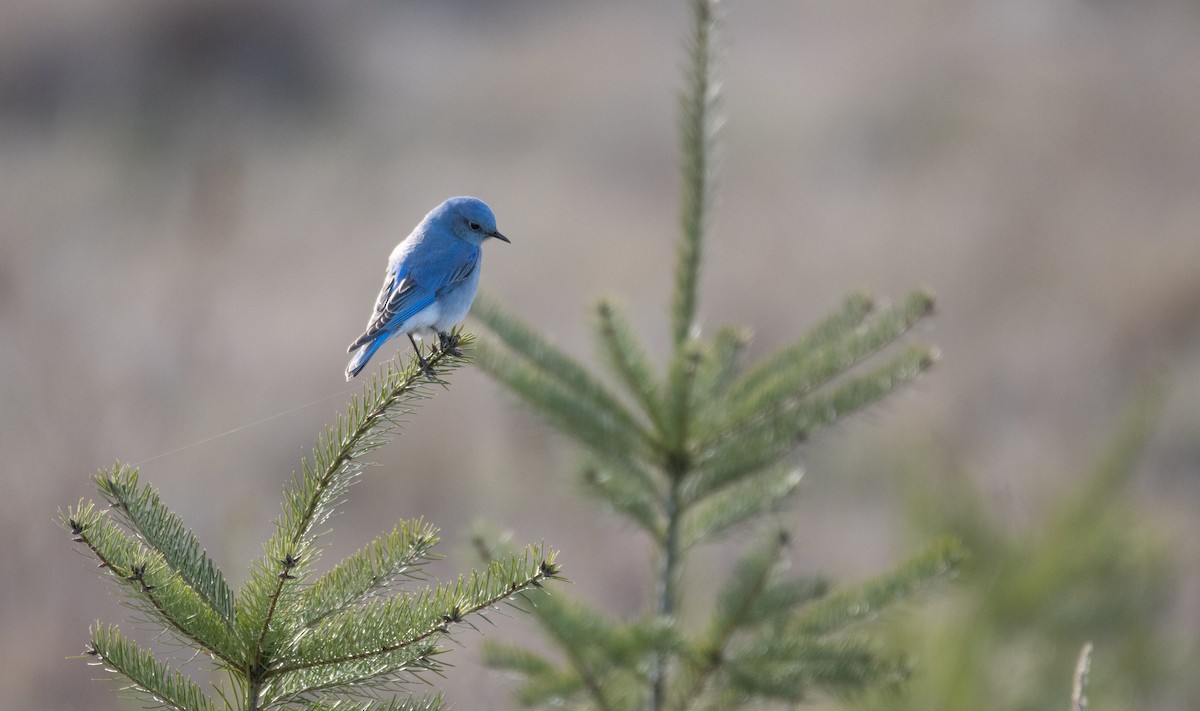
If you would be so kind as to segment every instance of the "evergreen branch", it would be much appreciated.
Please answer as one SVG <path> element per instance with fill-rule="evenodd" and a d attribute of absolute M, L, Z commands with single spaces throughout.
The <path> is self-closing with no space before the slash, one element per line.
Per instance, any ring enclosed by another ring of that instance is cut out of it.
<path fill-rule="evenodd" d="M 549 380 L 556 381 L 560 388 L 589 404 L 601 414 L 595 418 L 615 423 L 614 429 L 625 433 L 629 440 L 646 439 L 644 429 L 622 403 L 614 397 L 606 386 L 575 360 L 545 339 L 527 325 L 486 298 L 479 298 L 471 311 L 517 358 L 504 358 L 499 350 L 486 343 L 481 343 L 477 360 L 480 367 L 490 374 L 507 383 L 517 392 L 536 404 L 536 400 L 515 386 L 522 380 L 504 376 L 508 371 L 516 368 L 518 358 L 531 364 Z M 576 402 L 576 409 L 586 409 Z"/>
<path fill-rule="evenodd" d="M 716 173 L 713 158 L 717 130 L 719 126 L 718 109 L 720 89 L 716 68 L 717 52 L 717 24 L 715 0 L 692 0 L 693 27 L 688 46 L 688 59 L 684 89 L 680 98 L 680 123 L 682 166 L 681 234 L 677 254 L 671 316 L 674 353 L 668 372 L 665 427 L 668 445 L 677 455 L 684 448 L 688 435 L 684 410 L 690 403 L 699 353 L 684 353 L 695 320 L 699 272 Z M 668 462 L 668 470 L 675 467 Z"/>
<path fill-rule="evenodd" d="M 524 673 L 528 676 L 517 697 L 524 706 L 552 705 L 561 706 L 577 695 L 584 694 L 600 709 L 626 709 L 637 705 L 626 698 L 630 689 L 645 683 L 644 665 L 651 650 L 677 650 L 684 647 L 671 625 L 655 621 L 619 625 L 581 604 L 555 596 L 548 596 L 521 607 L 537 620 L 551 643 L 560 649 L 566 659 L 566 668 L 559 668 L 535 654 L 517 647 L 499 647 L 495 650 L 496 668 Z M 483 540 L 477 538 L 475 543 L 485 561 L 493 559 L 493 549 Z"/>
<path fill-rule="evenodd" d="M 521 705 L 528 708 L 541 707 L 569 707 L 570 701 L 580 696 L 586 689 L 580 676 L 573 670 L 556 670 L 527 677 L 516 691 L 515 700 Z M 603 709 L 616 707 L 615 703 L 609 706 L 601 705 L 598 701 L 595 708 Z M 592 699 L 596 698 L 593 692 Z"/>
<path fill-rule="evenodd" d="M 530 548 L 522 555 L 512 555 L 508 561 L 492 561 L 483 573 L 476 572 L 452 585 L 442 585 L 414 596 L 406 595 L 377 600 L 327 617 L 315 627 L 302 629 L 289 648 L 289 653 L 263 672 L 265 706 L 276 706 L 323 693 L 353 693 L 375 688 L 394 687 L 405 682 L 403 677 L 440 669 L 434 658 L 443 651 L 435 643 L 456 624 L 470 624 L 467 620 L 532 589 L 540 588 L 546 579 L 560 579 L 553 551 L 545 555 L 538 548 Z"/>
<path fill-rule="evenodd" d="M 849 639 L 824 640 L 805 637 L 776 636 L 752 646 L 728 661 L 725 671 L 732 684 L 745 693 L 760 697 L 799 702 L 804 700 L 809 689 L 815 686 L 838 694 L 862 690 L 868 684 L 883 681 L 899 682 L 908 677 L 908 667 L 904 661 L 885 657 L 866 643 Z"/>
<path fill-rule="evenodd" d="M 591 486 L 596 483 L 589 480 L 591 474 L 590 470 L 602 470 L 602 478 L 620 480 L 613 484 L 613 492 L 607 492 L 638 500 L 635 506 L 646 506 L 646 522 L 651 521 L 661 514 L 652 515 L 650 510 L 661 510 L 661 503 L 665 496 L 663 483 L 659 477 L 642 462 L 634 459 L 625 452 L 610 451 L 600 452 L 593 449 L 590 453 L 590 458 L 595 466 L 583 469 L 585 485 Z M 610 500 L 613 504 L 621 508 L 616 500 Z"/>
<path fill-rule="evenodd" d="M 663 439 L 664 457 L 663 466 L 672 478 L 690 469 L 692 464 L 688 461 L 688 444 L 691 433 L 691 425 L 694 420 L 695 384 L 698 367 L 703 357 L 698 342 L 689 341 L 678 349 L 669 363 L 666 391 Z"/>
<path fill-rule="evenodd" d="M 874 303 L 869 294 L 854 291 L 844 299 L 838 309 L 825 318 L 799 340 L 764 359 L 731 384 L 727 402 L 739 402 L 750 398 L 751 394 L 758 393 L 771 388 L 769 383 L 777 379 L 781 371 L 793 370 L 807 363 L 814 353 L 824 351 L 837 345 L 853 333 L 870 313 Z"/>
<path fill-rule="evenodd" d="M 361 398 L 353 398 L 347 418 L 341 418 L 321 436 L 310 460 L 303 459 L 301 473 L 293 477 L 292 485 L 286 489 L 283 513 L 276 520 L 276 531 L 265 547 L 268 555 L 256 563 L 238 601 L 238 623 L 245 636 L 256 640 L 250 656 L 250 668 L 259 670 L 273 654 L 280 635 L 288 625 L 276 624 L 275 617 L 279 610 L 295 611 L 300 588 L 292 583 L 303 580 L 318 554 L 315 548 L 316 531 L 327 520 L 364 467 L 362 457 L 388 442 L 399 426 L 398 418 L 407 411 L 406 406 L 426 396 L 426 376 L 413 357 L 402 372 L 390 364 L 381 376 L 377 376 L 364 386 Z M 439 349 L 427 358 L 428 367 L 454 370 L 468 360 Z M 469 347 L 474 337 L 465 333 L 459 342 L 460 347 Z"/>
<path fill-rule="evenodd" d="M 688 51 L 688 65 L 684 91 L 680 98 L 680 123 L 682 163 L 681 239 L 679 243 L 675 274 L 675 286 L 672 304 L 672 327 L 673 345 L 677 351 L 688 338 L 693 325 L 698 291 L 698 276 L 715 178 L 712 155 L 718 126 L 719 83 L 716 78 L 716 0 L 692 0 L 694 24 Z"/>
<path fill-rule="evenodd" d="M 869 295 L 861 292 L 854 292 L 846 297 L 838 309 L 821 321 L 796 343 L 781 350 L 761 362 L 730 385 L 727 404 L 745 401 L 754 393 L 776 389 L 770 384 L 777 380 L 780 372 L 793 370 L 805 366 L 814 353 L 828 350 L 836 346 L 849 336 L 870 313 L 873 307 L 873 300 Z"/>
<path fill-rule="evenodd" d="M 753 625 L 762 620 L 762 612 L 757 609 L 759 599 L 765 593 L 782 563 L 789 541 L 788 532 L 781 530 L 769 536 L 756 548 L 751 549 L 738 563 L 719 594 L 706 638 L 706 645 L 712 654 L 719 657 L 726 644 L 736 631 Z"/>
<path fill-rule="evenodd" d="M 578 679 L 578 686 L 587 691 L 589 697 L 600 711 L 616 711 L 619 707 L 610 697 L 610 686 L 605 684 L 605 678 L 623 663 L 627 663 L 628 645 L 618 644 L 619 632 L 614 625 L 580 603 L 572 603 L 559 597 L 547 597 L 531 608 L 531 612 L 556 646 L 565 654 L 568 664 Z M 548 695 L 539 699 L 532 694 L 533 689 L 526 689 L 526 702 L 545 703 L 552 695 L 565 695 L 572 686 L 569 676 L 564 675 L 540 691 Z"/>
<path fill-rule="evenodd" d="M 727 647 L 736 631 L 753 623 L 754 609 L 761 595 L 767 590 L 776 569 L 780 564 L 787 544 L 787 532 L 780 531 L 757 549 L 752 549 L 738 564 L 719 595 L 708 631 L 697 656 L 702 662 L 685 682 L 673 707 L 684 711 L 700 696 L 727 655 Z"/>
<path fill-rule="evenodd" d="M 421 682 L 421 674 L 430 673 L 441 675 L 443 667 L 435 658 L 444 651 L 438 647 L 434 639 L 424 641 L 359 659 L 294 670 L 286 674 L 268 679 L 263 683 L 263 698 L 262 709 L 286 708 L 298 703 L 313 702 L 329 694 L 368 696 L 399 692 L 404 685 Z"/>
<path fill-rule="evenodd" d="M 391 702 L 375 695 L 383 690 L 400 689 L 423 672 L 440 672 L 438 640 L 459 623 L 476 629 L 473 619 L 560 576 L 554 553 L 535 548 L 420 594 L 385 598 L 380 594 L 431 556 L 437 530 L 420 521 L 403 522 L 309 585 L 305 585 L 320 551 L 315 545 L 323 526 L 364 467 L 363 456 L 382 445 L 398 428 L 407 404 L 422 396 L 428 372 L 410 363 L 404 372 L 390 366 L 353 400 L 347 415 L 326 431 L 285 492 L 285 502 L 274 533 L 236 602 L 195 538 L 163 504 L 153 487 L 139 485 L 137 471 L 119 464 L 95 478 L 100 491 L 112 505 L 113 515 L 89 500 L 59 513 L 60 523 L 113 575 L 130 606 L 198 652 L 211 655 L 230 680 L 229 687 L 215 686 L 223 705 L 255 711 L 286 705 L 315 709 L 374 711 L 439 708 L 440 695 Z M 209 710 L 214 706 L 191 681 L 119 636 L 115 628 L 96 626 L 90 654 L 134 682 L 132 687 L 166 708 Z M 430 367 L 455 368 L 465 360 L 447 348 L 429 357 Z M 329 700 L 339 694 L 364 700 Z"/>
<path fill-rule="evenodd" d="M 86 546 L 99 562 L 100 567 L 108 570 L 119 583 L 128 603 L 188 643 L 194 642 L 232 668 L 239 666 L 243 655 L 240 643 L 217 613 L 168 565 L 159 552 L 149 549 L 131 538 L 103 512 L 96 509 L 94 503 L 90 501 L 59 515 L 61 525 L 72 533 L 73 540 Z"/>
<path fill-rule="evenodd" d="M 804 424 L 801 431 L 806 434 L 817 427 L 831 424 L 845 415 L 871 405 L 899 389 L 933 366 L 937 359 L 937 352 L 925 346 L 912 346 L 875 371 L 850 379 L 838 386 L 827 396 L 807 399 L 795 408 L 797 419 Z"/>
<path fill-rule="evenodd" d="M 691 463 L 678 459 L 669 464 L 670 485 L 665 503 L 666 527 L 659 551 L 660 558 L 656 582 L 656 612 L 659 623 L 668 626 L 674 625 L 680 596 L 679 586 L 684 550 L 681 539 L 681 531 L 684 512 L 680 499 L 680 490 Z M 667 697 L 668 687 L 668 668 L 670 656 L 667 650 L 658 650 L 651 663 L 649 675 L 650 695 L 649 708 L 655 711 L 662 709 Z"/>
<path fill-rule="evenodd" d="M 797 489 L 802 479 L 803 471 L 797 467 L 783 465 L 768 469 L 749 472 L 743 480 L 714 492 L 707 492 L 706 498 L 699 502 L 685 497 L 688 507 L 682 538 L 684 547 L 691 547 L 710 540 L 738 525 L 767 512 L 780 509 Z"/>
<path fill-rule="evenodd" d="M 809 577 L 802 577 L 772 582 L 760 595 L 746 617 L 745 622 L 748 626 L 778 623 L 782 628 L 785 616 L 791 616 L 795 609 L 820 599 L 829 593 L 830 583 L 823 578 Z"/>
<path fill-rule="evenodd" d="M 489 639 L 484 641 L 483 652 L 483 660 L 488 667 L 499 670 L 518 673 L 530 677 L 556 672 L 556 668 L 551 662 L 540 655 L 526 648 L 514 644 L 498 642 Z"/>
<path fill-rule="evenodd" d="M 566 653 L 568 661 L 583 688 L 587 690 L 590 697 L 600 711 L 613 711 L 616 707 L 608 698 L 602 679 L 604 673 L 604 669 L 594 669 L 586 657 L 584 637 L 575 637 L 564 634 L 562 629 L 550 625 L 545 617 L 540 616 L 545 629 L 550 633 L 551 639 Z M 554 694 L 563 694 L 573 685 L 564 681 L 559 682 L 553 690 Z M 544 688 L 541 693 L 547 693 Z"/>
<path fill-rule="evenodd" d="M 603 408 L 588 406 L 580 401 L 578 392 L 549 376 L 545 369 L 537 369 L 513 356 L 482 345 L 478 361 L 481 368 L 539 410 L 547 422 L 566 434 L 589 446 L 598 456 L 608 459 L 625 459 L 636 453 L 649 451 L 649 437 L 641 427 L 623 417 L 614 416 Z"/>
<path fill-rule="evenodd" d="M 697 369 L 695 390 L 697 401 L 701 403 L 717 402 L 727 391 L 733 381 L 741 365 L 741 359 L 745 349 L 749 342 L 749 334 L 742 329 L 723 327 L 717 333 L 712 343 L 705 346 Z"/>
<path fill-rule="evenodd" d="M 380 658 L 434 640 L 447 633 L 451 624 L 462 623 L 467 618 L 492 608 L 524 591 L 541 587 L 545 579 L 558 579 L 559 571 L 553 552 L 543 555 L 540 549 L 533 547 L 504 561 L 492 561 L 483 573 L 475 572 L 451 585 L 440 585 L 414 596 L 406 595 L 373 601 L 328 617 L 314 628 L 303 630 L 292 646 L 292 652 L 263 675 L 268 679 L 319 667 L 331 667 Z"/>
<path fill-rule="evenodd" d="M 112 507 L 116 517 L 120 520 L 149 547 L 159 552 L 167 565 L 188 586 L 232 629 L 235 614 L 233 595 L 223 576 L 200 546 L 194 534 L 185 527 L 181 519 L 163 505 L 156 490 L 150 485 L 138 488 L 138 469 L 117 463 L 112 469 L 96 476 L 94 480 L 100 492 Z"/>
<path fill-rule="evenodd" d="M 654 373 L 646 353 L 632 332 L 632 328 L 622 312 L 615 304 L 605 300 L 597 305 L 597 329 L 603 352 L 611 368 L 621 379 L 628 390 L 639 403 L 656 428 L 661 430 L 663 417 L 661 397 L 661 386 Z"/>
<path fill-rule="evenodd" d="M 656 540 L 661 541 L 664 535 L 665 517 L 659 498 L 647 489 L 648 476 L 637 463 L 629 463 L 638 470 L 632 472 L 619 468 L 615 470 L 605 467 L 586 465 L 583 471 L 582 480 L 588 493 L 602 499 L 618 511 L 631 519 Z"/>
<path fill-rule="evenodd" d="M 563 705 L 586 690 L 583 678 L 573 670 L 561 670 L 543 657 L 523 647 L 485 640 L 483 651 L 484 662 L 489 668 L 515 673 L 525 677 L 517 695 L 517 700 L 525 707 Z"/>
<path fill-rule="evenodd" d="M 282 569 L 275 577 L 271 591 L 267 597 L 267 607 L 261 624 L 257 626 L 257 635 L 253 649 L 250 668 L 253 683 L 258 684 L 269 660 L 275 655 L 274 645 L 269 648 L 266 644 L 286 584 L 295 577 L 288 572 L 295 566 L 295 559 L 288 553 L 285 558 L 278 562 Z M 283 625 L 279 625 L 277 629 L 282 633 Z"/>
<path fill-rule="evenodd" d="M 915 292 L 904 299 L 900 304 L 881 313 L 868 325 L 822 348 L 810 351 L 810 339 L 803 339 L 796 345 L 786 349 L 746 376 L 741 383 L 735 384 L 722 408 L 725 414 L 715 431 L 719 437 L 736 437 L 740 425 L 789 407 L 796 401 L 837 377 L 894 341 L 933 310 L 933 298 L 925 292 Z M 829 335 L 850 324 L 865 304 L 851 298 L 844 306 L 842 312 L 818 327 L 817 334 Z"/>
<path fill-rule="evenodd" d="M 386 590 L 394 581 L 403 576 L 411 577 L 416 573 L 411 569 L 434 558 L 430 551 L 439 539 L 437 529 L 421 520 L 401 521 L 390 533 L 376 539 L 365 548 L 346 558 L 302 592 L 298 603 L 303 624 L 313 626 L 329 615 L 342 611 L 361 602 L 371 594 Z"/>
<path fill-rule="evenodd" d="M 402 699 L 386 699 L 359 701 L 347 700 L 338 700 L 330 702 L 312 701 L 306 703 L 301 707 L 306 711 L 436 711 L 442 707 L 443 698 L 441 694 L 416 697 L 409 697 Z"/>
<path fill-rule="evenodd" d="M 133 642 L 124 638 L 116 627 L 97 623 L 91 630 L 91 646 L 87 653 L 97 659 L 97 663 L 123 676 L 131 682 L 133 689 L 157 706 L 184 711 L 213 711 L 215 707 L 212 702 L 192 680 L 158 660 L 150 652 L 143 650 Z"/>
<path fill-rule="evenodd" d="M 299 480 L 290 492 L 293 505 L 280 520 L 282 538 L 293 547 L 297 547 L 326 521 L 342 498 L 353 477 L 347 470 L 356 474 L 361 466 L 356 460 L 388 442 L 398 426 L 397 417 L 408 412 L 405 406 L 427 396 L 426 376 L 413 355 L 405 371 L 398 371 L 390 365 L 383 378 L 377 377 L 364 388 L 361 401 L 356 401 L 348 418 L 329 428 L 313 453 L 310 475 Z M 452 371 L 470 361 L 445 350 L 437 350 L 426 358 L 430 370 L 448 368 Z M 462 334 L 457 344 L 465 350 L 475 342 L 471 334 Z"/>
<path fill-rule="evenodd" d="M 816 427 L 829 424 L 849 413 L 874 403 L 912 380 L 936 361 L 935 353 L 928 348 L 914 346 L 871 373 L 850 379 L 836 388 L 832 394 L 822 397 L 809 397 L 790 407 L 762 415 L 744 425 L 718 445 L 707 448 L 688 487 L 689 501 L 694 501 L 776 462 Z"/>
<path fill-rule="evenodd" d="M 939 580 L 955 574 L 965 558 L 965 552 L 957 541 L 949 538 L 937 542 L 918 555 L 884 575 L 850 589 L 844 590 L 807 607 L 788 628 L 793 635 L 800 637 L 824 636 L 843 630 L 849 625 L 874 615 L 887 605 L 909 597 Z"/>

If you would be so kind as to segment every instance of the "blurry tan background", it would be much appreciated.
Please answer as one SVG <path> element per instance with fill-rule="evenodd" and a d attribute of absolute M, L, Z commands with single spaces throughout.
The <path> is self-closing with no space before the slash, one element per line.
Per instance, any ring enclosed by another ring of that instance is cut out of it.
<path fill-rule="evenodd" d="M 588 308 L 602 293 L 628 302 L 640 331 L 662 355 L 678 202 L 675 109 L 687 15 L 683 2 L 300 3 L 7 0 L 0 12 L 0 479 L 0 705 L 28 709 L 130 709 L 79 660 L 92 619 L 125 619 L 106 585 L 51 521 L 56 509 L 93 495 L 86 477 L 117 459 L 137 462 L 344 389 L 345 347 L 363 327 L 392 245 L 443 197 L 470 193 L 488 200 L 513 243 L 487 245 L 483 289 L 589 361 Z M 1168 618 L 1188 646 L 1200 619 L 1200 111 L 1200 4 L 1187 1 L 992 0 L 784 2 L 749 0 L 726 5 L 724 172 L 703 275 L 701 313 L 706 327 L 737 322 L 756 331 L 752 360 L 792 340 L 855 287 L 893 298 L 922 285 L 939 294 L 939 317 L 916 337 L 939 344 L 944 361 L 915 387 L 806 446 L 807 487 L 787 523 L 798 531 L 797 566 L 857 580 L 916 549 L 904 533 L 895 480 L 914 456 L 973 478 L 1015 529 L 1035 518 L 1044 499 L 1069 487 L 1102 445 L 1137 378 L 1151 366 L 1169 369 L 1173 394 L 1138 481 L 1138 495 L 1176 541 L 1181 577 Z M 642 542 L 575 494 L 573 453 L 508 395 L 473 370 L 423 408 L 355 491 L 329 542 L 330 561 L 405 517 L 422 515 L 444 529 L 445 577 L 470 564 L 469 529 L 480 520 L 559 547 L 575 594 L 622 616 L 644 609 L 650 586 L 625 556 L 642 556 Z M 346 399 L 343 394 L 232 435 L 145 463 L 144 473 L 238 583 L 268 533 L 284 482 Z M 477 667 L 479 635 L 462 634 L 445 687 L 456 708 L 492 707 L 508 682 Z M 530 625 L 516 616 L 486 631 L 499 639 L 526 638 Z"/>

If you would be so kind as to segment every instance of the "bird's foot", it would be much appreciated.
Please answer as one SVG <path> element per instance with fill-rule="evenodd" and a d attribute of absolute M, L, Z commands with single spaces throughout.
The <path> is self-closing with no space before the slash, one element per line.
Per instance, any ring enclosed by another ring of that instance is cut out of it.
<path fill-rule="evenodd" d="M 435 380 L 435 375 L 429 362 L 422 354 L 421 349 L 416 342 L 411 333 L 409 333 L 408 337 L 412 345 L 417 359 L 418 365 L 422 373 L 430 380 Z"/>
<path fill-rule="evenodd" d="M 461 337 L 457 334 L 449 334 L 440 331 L 438 332 L 439 346 L 439 350 L 448 353 L 457 357 L 461 357 L 464 355 L 462 350 L 457 347 Z"/>
<path fill-rule="evenodd" d="M 417 357 L 418 363 L 418 367 L 427 379 L 434 380 L 435 378 L 435 374 L 432 367 L 427 359 L 418 353 Z"/>

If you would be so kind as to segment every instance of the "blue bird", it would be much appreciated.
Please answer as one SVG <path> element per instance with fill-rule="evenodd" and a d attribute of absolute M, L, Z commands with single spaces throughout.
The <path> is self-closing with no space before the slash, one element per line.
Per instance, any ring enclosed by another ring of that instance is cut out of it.
<path fill-rule="evenodd" d="M 465 318 L 476 296 L 480 277 L 481 243 L 488 238 L 511 241 L 498 231 L 493 211 L 481 200 L 471 197 L 452 197 L 430 211 L 412 233 L 398 244 L 390 256 L 384 282 L 365 332 L 349 346 L 348 351 L 354 354 L 345 370 L 348 381 L 360 372 L 375 352 L 393 335 L 403 334 L 409 337 L 423 371 L 429 375 L 429 366 L 412 336 L 438 335 L 438 347 L 454 350 L 455 346 L 448 332 Z"/>

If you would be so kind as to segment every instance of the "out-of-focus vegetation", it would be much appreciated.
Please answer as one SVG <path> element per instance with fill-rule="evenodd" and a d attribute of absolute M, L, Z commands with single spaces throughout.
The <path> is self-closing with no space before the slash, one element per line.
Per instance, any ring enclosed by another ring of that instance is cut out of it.
<path fill-rule="evenodd" d="M 999 709 L 1018 711 L 1068 707 L 1076 661 L 1085 642 L 1094 644 L 1087 690 L 1089 709 L 1194 708 L 1198 700 L 1191 688 L 1196 651 L 1174 646 L 1165 634 L 1163 612 L 1170 604 L 1178 573 L 1172 569 L 1167 532 L 1136 499 L 1133 483 L 1162 404 L 1158 394 L 1139 397 L 1078 483 L 1053 496 L 1036 520 L 1016 531 L 999 519 L 976 489 L 960 477 L 915 475 L 910 501 L 913 521 L 924 536 L 937 531 L 960 536 L 972 555 L 957 585 L 939 601 L 893 624 L 893 642 L 919 659 L 919 669 L 902 694 L 881 695 L 851 707 L 877 709 Z"/>

